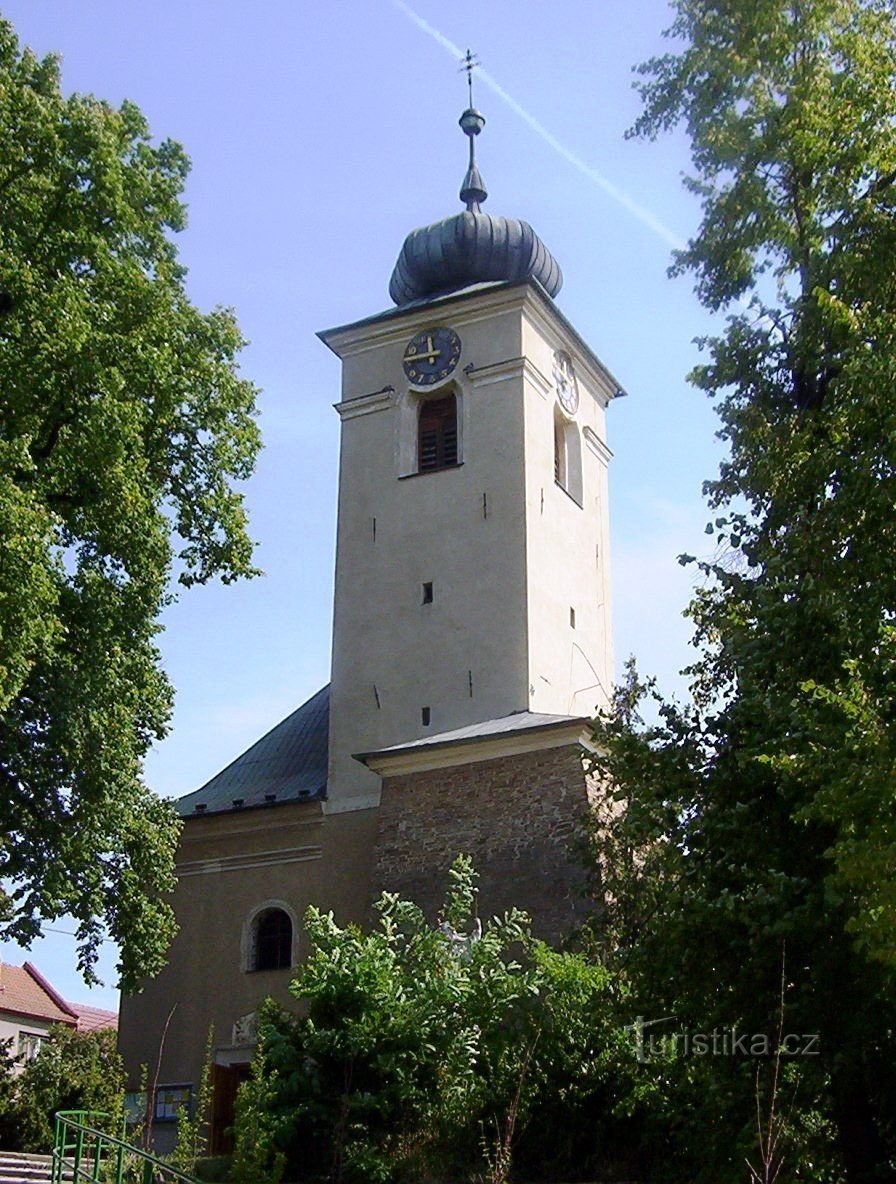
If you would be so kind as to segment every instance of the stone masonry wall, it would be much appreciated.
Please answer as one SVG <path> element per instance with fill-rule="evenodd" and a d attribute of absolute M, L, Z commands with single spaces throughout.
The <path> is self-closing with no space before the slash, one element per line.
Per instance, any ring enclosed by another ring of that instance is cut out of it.
<path fill-rule="evenodd" d="M 572 745 L 458 766 L 386 778 L 383 783 L 374 878 L 374 896 L 388 889 L 418 902 L 434 920 L 447 884 L 447 871 L 457 854 L 470 854 L 480 875 L 479 913 L 483 919 L 516 905 L 529 911 L 536 935 L 554 941 L 566 934 L 588 909 L 584 895 L 585 875 L 576 852 L 589 804 L 580 748 Z"/>

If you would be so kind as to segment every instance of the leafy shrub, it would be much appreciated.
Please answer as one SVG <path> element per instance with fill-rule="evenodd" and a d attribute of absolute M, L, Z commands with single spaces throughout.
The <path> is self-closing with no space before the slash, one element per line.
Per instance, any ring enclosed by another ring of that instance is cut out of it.
<path fill-rule="evenodd" d="M 615 989 L 608 972 L 577 955 L 560 953 L 532 939 L 527 916 L 516 910 L 480 926 L 475 917 L 476 877 L 468 860 L 459 859 L 453 868 L 441 926 L 433 929 L 417 905 L 386 893 L 377 904 L 378 924 L 369 934 L 355 926 L 339 927 L 331 915 L 310 908 L 305 918 L 311 949 L 291 988 L 301 1005 L 301 1014 L 286 1013 L 270 1001 L 259 1010 L 259 1058 L 252 1081 L 241 1087 L 236 1159 L 254 1156 L 255 1175 L 280 1154 L 286 1177 L 377 1184 L 394 1181 L 481 1178 L 496 1184 L 505 1179 L 517 1147 L 531 1173 L 543 1170 L 561 1153 L 563 1172 L 571 1176 L 582 1144 L 601 1150 L 603 1129 L 612 1127 L 631 1106 L 631 1042 L 615 1021 Z M 570 1114 L 578 1124 L 578 1139 L 570 1135 Z"/>
<path fill-rule="evenodd" d="M 51 1028 L 49 1039 L 43 1042 L 37 1056 L 25 1066 L 15 1083 L 16 1104 L 22 1147 L 27 1151 L 47 1152 L 52 1144 L 54 1117 L 57 1110 L 86 1109 L 110 1114 L 109 1129 L 117 1133 L 120 1127 L 125 1079 L 122 1059 L 117 1049 L 117 1035 L 114 1029 L 80 1033 L 67 1026 L 58 1025 Z"/>
<path fill-rule="evenodd" d="M 232 1156 L 224 1155 L 201 1158 L 196 1161 L 194 1173 L 197 1179 L 205 1184 L 223 1184 L 232 1178 L 231 1173 L 233 1162 Z"/>

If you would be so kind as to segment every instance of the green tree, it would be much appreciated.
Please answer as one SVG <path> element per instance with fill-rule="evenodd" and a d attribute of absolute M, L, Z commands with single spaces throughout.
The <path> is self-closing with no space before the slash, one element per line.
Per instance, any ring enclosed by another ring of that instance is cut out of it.
<path fill-rule="evenodd" d="M 590 1171 L 624 1160 L 631 1147 L 616 1138 L 636 1110 L 630 1074 L 637 1069 L 629 1036 L 618 1024 L 611 975 L 576 955 L 559 953 L 531 939 L 527 918 L 517 911 L 488 922 L 478 936 L 474 918 L 475 876 L 467 859 L 456 861 L 440 927 L 433 928 L 416 905 L 386 893 L 378 903 L 379 925 L 370 932 L 337 926 L 332 917 L 311 908 L 305 917 L 311 949 L 291 988 L 301 1005 L 300 1015 L 285 1013 L 269 1002 L 260 1014 L 259 1068 L 240 1092 L 236 1158 L 238 1176 L 263 1180 L 265 1167 L 279 1155 L 287 1177 L 356 1181 L 479 1178 L 501 1184 L 514 1160 L 527 1174 L 587 1178 Z"/>
<path fill-rule="evenodd" d="M 801 1105 L 835 1127 L 842 1168 L 850 1182 L 892 1178 L 896 1111 L 896 923 L 894 782 L 896 554 L 896 287 L 896 29 L 893 4 L 866 0 L 675 0 L 674 52 L 642 66 L 645 107 L 635 132 L 650 136 L 683 122 L 691 138 L 695 175 L 687 182 L 702 201 L 703 223 L 672 269 L 694 272 L 698 296 L 708 309 L 729 311 L 725 332 L 702 343 L 708 356 L 691 380 L 716 400 L 729 456 L 707 488 L 716 553 L 700 566 L 706 581 L 689 609 L 696 626 L 691 707 L 659 702 L 658 723 L 646 728 L 636 718 L 647 689 L 633 681 L 622 691 L 622 710 L 599 729 L 604 768 L 624 803 L 612 852 L 639 851 L 628 880 L 645 883 L 651 907 L 617 909 L 617 938 L 644 998 L 702 1028 L 725 1024 L 773 1034 L 783 951 L 786 946 L 788 1030 L 819 1034 L 818 1055 L 799 1064 Z M 717 1063 L 700 1076 L 707 1116 L 731 1105 L 729 1118 L 755 1124 L 749 1066 Z M 741 1178 L 739 1127 L 717 1122 L 709 1129 L 707 1179 Z M 625 862 L 617 858 L 617 900 L 626 895 Z"/>
<path fill-rule="evenodd" d="M 209 1144 L 213 1087 L 212 1083 L 215 1051 L 214 1025 L 210 1025 L 207 1037 L 205 1056 L 196 1093 L 191 1105 L 178 1107 L 176 1118 L 176 1144 L 169 1160 L 176 1168 L 195 1175 L 198 1162 L 206 1156 Z"/>
<path fill-rule="evenodd" d="M 112 1029 L 90 1032 L 78 1032 L 69 1026 L 57 1025 L 52 1028 L 49 1039 L 43 1041 L 36 1057 L 27 1063 L 15 1083 L 20 1138 L 25 1150 L 47 1153 L 52 1144 L 55 1113 L 60 1110 L 91 1110 L 110 1117 L 104 1122 L 109 1133 L 120 1134 L 125 1073 L 122 1059 L 117 1049 L 117 1033 Z"/>
<path fill-rule="evenodd" d="M 201 313 L 189 302 L 172 235 L 186 224 L 182 193 L 189 162 L 179 144 L 153 143 L 144 117 L 129 101 L 116 110 L 91 96 L 62 96 L 57 61 L 22 51 L 8 22 L 0 21 L 0 538 L 0 823 L 0 875 L 10 888 L 4 934 L 27 945 L 44 921 L 69 912 L 77 919 L 81 967 L 89 981 L 104 929 L 121 944 L 124 988 L 159 969 L 173 933 L 172 913 L 159 894 L 171 887 L 177 819 L 140 781 L 143 755 L 166 730 L 172 699 L 155 644 L 159 611 L 169 599 L 172 573 L 182 585 L 251 575 L 251 551 L 239 482 L 250 475 L 259 443 L 252 385 L 238 376 L 235 359 L 244 341 L 230 312 Z"/>
<path fill-rule="evenodd" d="M 15 1084 L 16 1061 L 12 1049 L 14 1038 L 9 1038 L 0 1042 L 0 1145 L 4 1150 L 21 1151 L 21 1126 Z"/>

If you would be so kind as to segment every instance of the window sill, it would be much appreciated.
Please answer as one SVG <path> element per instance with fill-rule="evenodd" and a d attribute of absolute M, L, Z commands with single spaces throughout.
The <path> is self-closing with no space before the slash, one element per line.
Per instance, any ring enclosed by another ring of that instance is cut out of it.
<path fill-rule="evenodd" d="M 423 476 L 430 476 L 434 474 L 456 470 L 462 467 L 464 462 L 461 461 L 456 464 L 427 469 L 399 475 L 398 480 L 402 481 L 413 478 Z"/>
<path fill-rule="evenodd" d="M 573 503 L 581 509 L 583 509 L 583 502 L 581 502 L 567 489 L 555 478 L 555 486 L 563 492 Z"/>

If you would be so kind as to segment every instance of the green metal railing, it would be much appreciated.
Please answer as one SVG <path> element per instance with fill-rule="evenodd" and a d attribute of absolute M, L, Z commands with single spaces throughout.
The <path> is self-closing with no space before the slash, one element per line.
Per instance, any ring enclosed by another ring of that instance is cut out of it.
<path fill-rule="evenodd" d="M 111 1135 L 97 1128 L 95 1124 L 111 1118 L 108 1114 L 86 1111 L 60 1111 L 56 1115 L 54 1144 L 52 1154 L 52 1184 L 197 1184 L 195 1178 L 149 1153 L 135 1147 L 122 1138 Z"/>

